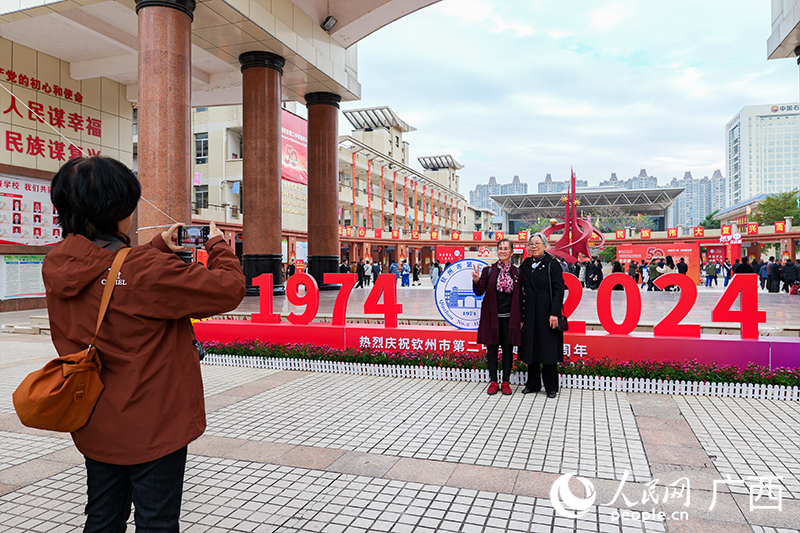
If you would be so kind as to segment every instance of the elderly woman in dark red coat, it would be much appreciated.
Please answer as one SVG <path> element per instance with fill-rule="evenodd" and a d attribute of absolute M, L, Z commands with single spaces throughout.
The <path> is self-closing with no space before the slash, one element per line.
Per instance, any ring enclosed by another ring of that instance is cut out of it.
<path fill-rule="evenodd" d="M 518 269 L 511 264 L 512 246 L 509 240 L 503 239 L 497 242 L 498 261 L 480 271 L 475 265 L 472 275 L 474 293 L 478 296 L 485 295 L 482 303 L 477 342 L 487 346 L 487 361 L 491 382 L 486 393 L 493 395 L 500 389 L 504 395 L 512 394 L 509 381 L 513 360 L 512 346 L 519 346 L 521 341 L 521 295 Z M 502 386 L 498 385 L 498 349 L 502 349 L 503 367 L 503 377 Z"/>

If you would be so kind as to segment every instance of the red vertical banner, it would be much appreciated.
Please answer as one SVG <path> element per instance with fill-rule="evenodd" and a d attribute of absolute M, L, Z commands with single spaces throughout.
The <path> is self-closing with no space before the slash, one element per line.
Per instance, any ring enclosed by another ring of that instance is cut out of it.
<path fill-rule="evenodd" d="M 441 230 L 442 225 L 442 221 L 441 202 L 441 192 L 439 192 L 438 195 L 437 208 L 438 224 Z"/>
<path fill-rule="evenodd" d="M 425 233 L 425 228 L 427 216 L 426 217 L 427 212 L 425 203 L 426 191 L 426 187 L 427 186 L 423 185 L 422 204 L 422 213 L 423 217 L 422 226 L 421 232 Z"/>
<path fill-rule="evenodd" d="M 383 230 L 385 227 L 385 166 L 382 166 L 381 169 L 381 229 Z"/>
<path fill-rule="evenodd" d="M 453 199 L 451 196 L 450 201 L 450 226 L 451 232 L 455 229 L 454 226 L 454 220 L 455 222 L 454 216 L 453 203 Z"/>
<path fill-rule="evenodd" d="M 392 228 L 395 229 L 397 228 L 397 197 L 396 199 L 397 191 L 397 175 L 396 170 L 393 174 L 393 190 L 392 194 L 393 214 L 393 224 Z"/>
<path fill-rule="evenodd" d="M 434 201 L 435 201 L 433 188 L 431 188 L 430 208 L 431 212 L 431 229 L 435 228 L 434 227 Z"/>
<path fill-rule="evenodd" d="M 409 200 L 408 191 L 408 187 L 407 185 L 408 177 L 404 175 L 404 204 L 405 208 L 404 223 L 404 228 L 407 232 L 409 228 L 408 211 L 408 198 Z"/>
<path fill-rule="evenodd" d="M 366 186 L 367 194 L 367 221 L 366 226 L 368 230 L 372 228 L 371 198 L 372 194 L 371 173 L 371 160 L 368 159 L 367 172 L 367 188 Z"/>
<path fill-rule="evenodd" d="M 415 201 L 414 210 L 414 229 L 419 233 L 418 212 L 418 183 L 416 180 L 414 183 L 414 203 Z"/>
<path fill-rule="evenodd" d="M 352 176 L 351 180 L 352 198 L 351 225 L 357 225 L 356 214 L 356 187 L 357 189 L 356 180 L 356 155 L 355 151 L 352 155 Z"/>
<path fill-rule="evenodd" d="M 460 222 L 460 201 L 456 201 L 456 217 L 454 221 L 455 227 L 454 226 L 454 231 L 456 231 L 460 229 L 459 220 Z"/>

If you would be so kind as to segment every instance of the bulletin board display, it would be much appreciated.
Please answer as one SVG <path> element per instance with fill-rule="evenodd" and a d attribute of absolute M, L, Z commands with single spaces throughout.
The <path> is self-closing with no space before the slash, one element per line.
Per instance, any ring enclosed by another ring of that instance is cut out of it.
<path fill-rule="evenodd" d="M 50 180 L 0 174 L 0 244 L 29 245 L 52 245 L 61 240 L 62 233 L 57 214 L 50 200 Z"/>

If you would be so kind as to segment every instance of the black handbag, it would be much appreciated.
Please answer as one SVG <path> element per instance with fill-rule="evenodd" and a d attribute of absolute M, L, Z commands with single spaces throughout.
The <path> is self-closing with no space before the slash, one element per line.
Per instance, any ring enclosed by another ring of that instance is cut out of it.
<path fill-rule="evenodd" d="M 557 316 L 557 325 L 556 329 L 562 332 L 566 332 L 569 328 L 569 324 L 566 316 L 564 315 L 563 302 L 562 303 L 560 312 Z M 548 283 L 550 291 L 551 303 L 553 299 L 552 285 L 551 272 L 551 264 L 554 259 L 552 256 L 551 260 L 548 264 Z"/>

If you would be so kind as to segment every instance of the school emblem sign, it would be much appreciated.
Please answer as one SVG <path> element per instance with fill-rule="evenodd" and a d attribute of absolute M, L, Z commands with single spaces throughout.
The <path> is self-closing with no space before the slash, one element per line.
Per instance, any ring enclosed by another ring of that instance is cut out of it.
<path fill-rule="evenodd" d="M 474 259 L 464 259 L 455 262 L 445 269 L 439 278 L 435 288 L 435 299 L 437 307 L 443 319 L 456 328 L 466 330 L 478 330 L 481 308 L 483 296 L 477 297 L 472 290 L 472 272 L 475 265 L 481 270 L 488 265 L 485 261 Z"/>

